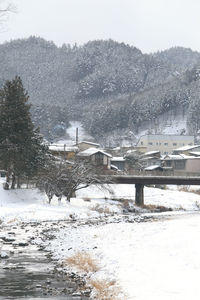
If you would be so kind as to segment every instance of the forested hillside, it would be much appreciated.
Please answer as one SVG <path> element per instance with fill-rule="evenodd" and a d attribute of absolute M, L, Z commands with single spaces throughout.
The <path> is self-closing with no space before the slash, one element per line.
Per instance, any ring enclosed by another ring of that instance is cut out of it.
<path fill-rule="evenodd" d="M 178 47 L 148 55 L 143 53 L 138 49 L 122 43 L 118 43 L 112 40 L 102 41 L 92 41 L 82 46 L 76 46 L 64 45 L 59 48 L 53 43 L 40 38 L 32 37 L 24 40 L 17 40 L 0 45 L 0 86 L 8 79 L 12 79 L 17 75 L 21 77 L 25 87 L 28 91 L 32 105 L 32 113 L 34 122 L 41 127 L 42 132 L 48 140 L 63 135 L 70 120 L 81 120 L 88 131 L 97 140 L 116 130 L 126 129 L 136 133 L 142 122 L 155 119 L 161 114 L 179 107 L 187 107 L 188 132 L 195 133 L 200 129 L 199 98 L 200 81 L 199 77 L 200 53 L 184 48 Z"/>

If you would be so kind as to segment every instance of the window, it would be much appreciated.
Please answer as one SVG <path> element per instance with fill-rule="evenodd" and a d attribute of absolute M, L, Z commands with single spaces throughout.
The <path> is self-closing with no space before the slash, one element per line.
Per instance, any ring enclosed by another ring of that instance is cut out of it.
<path fill-rule="evenodd" d="M 167 144 L 169 143 L 164 143 L 165 146 L 169 145 Z"/>
<path fill-rule="evenodd" d="M 150 145 L 153 145 L 153 143 L 151 142 L 147 143 Z"/>
<path fill-rule="evenodd" d="M 143 145 L 143 141 L 141 141 L 141 145 Z"/>
<path fill-rule="evenodd" d="M 103 159 L 104 157 L 102 153 L 96 153 L 95 156 L 95 161 L 97 165 L 103 165 Z"/>
<path fill-rule="evenodd" d="M 166 165 L 167 167 L 171 167 L 172 163 L 170 160 L 166 160 Z"/>
<path fill-rule="evenodd" d="M 185 169 L 185 160 L 178 160 L 174 162 L 174 166 L 176 170 L 177 169 L 180 170 Z"/>
<path fill-rule="evenodd" d="M 173 146 L 177 146 L 177 143 L 173 143 Z"/>

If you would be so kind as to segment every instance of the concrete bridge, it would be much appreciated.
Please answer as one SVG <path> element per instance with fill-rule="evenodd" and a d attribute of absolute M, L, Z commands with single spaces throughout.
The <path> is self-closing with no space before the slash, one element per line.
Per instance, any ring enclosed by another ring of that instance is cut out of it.
<path fill-rule="evenodd" d="M 112 182 L 112 183 L 121 184 L 135 184 L 135 203 L 140 206 L 144 205 L 144 186 L 147 185 L 155 184 L 164 185 L 168 184 L 173 185 L 199 185 L 200 187 L 200 176 L 198 177 L 175 176 L 151 176 L 135 175 L 137 176 L 125 175 L 121 176 L 115 175 L 111 175 L 110 178 Z"/>

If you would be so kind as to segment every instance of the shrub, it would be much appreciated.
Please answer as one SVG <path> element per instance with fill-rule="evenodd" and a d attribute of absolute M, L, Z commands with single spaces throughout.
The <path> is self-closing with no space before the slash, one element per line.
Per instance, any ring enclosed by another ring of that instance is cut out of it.
<path fill-rule="evenodd" d="M 90 283 L 93 289 L 93 299 L 102 300 L 113 300 L 118 299 L 125 300 L 125 296 L 123 296 L 121 289 L 116 283 L 116 281 L 106 280 L 92 280 Z M 120 299 L 119 297 L 120 295 Z"/>
<path fill-rule="evenodd" d="M 99 269 L 99 267 L 95 259 L 92 258 L 89 253 L 88 253 L 84 251 L 83 252 L 79 252 L 70 257 L 65 260 L 64 265 L 68 265 L 77 267 L 80 270 L 88 273 L 89 272 L 97 272 Z"/>

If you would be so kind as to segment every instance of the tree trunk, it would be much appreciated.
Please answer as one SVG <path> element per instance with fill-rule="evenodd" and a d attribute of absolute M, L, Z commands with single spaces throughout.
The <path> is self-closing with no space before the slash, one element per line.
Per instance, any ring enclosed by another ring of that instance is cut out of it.
<path fill-rule="evenodd" d="M 72 196 L 71 192 L 70 194 L 67 194 L 67 200 L 69 203 Z"/>
<path fill-rule="evenodd" d="M 6 180 L 5 185 L 4 183 L 4 188 L 5 190 L 9 190 L 10 178 L 10 171 L 7 171 Z"/>
<path fill-rule="evenodd" d="M 51 204 L 51 201 L 53 196 L 52 195 L 48 195 L 49 204 Z"/>
<path fill-rule="evenodd" d="M 17 188 L 20 188 L 21 187 L 20 182 L 20 176 L 18 174 L 17 179 Z"/>
<path fill-rule="evenodd" d="M 61 203 L 62 195 L 58 196 L 58 204 L 61 205 Z"/>
<path fill-rule="evenodd" d="M 13 171 L 12 174 L 12 178 L 11 189 L 15 189 L 16 179 L 15 173 Z"/>

